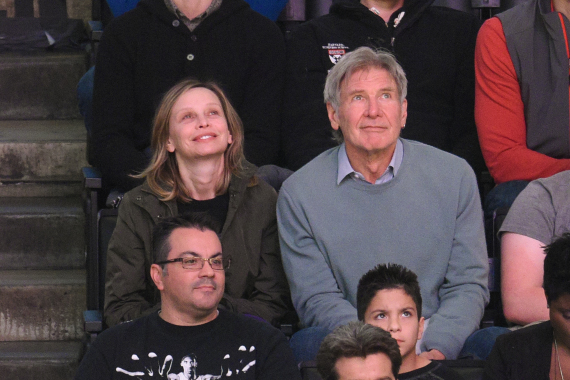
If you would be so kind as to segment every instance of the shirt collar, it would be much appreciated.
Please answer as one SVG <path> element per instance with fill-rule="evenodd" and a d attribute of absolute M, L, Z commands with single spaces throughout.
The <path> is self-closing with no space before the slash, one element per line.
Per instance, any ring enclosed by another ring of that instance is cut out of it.
<path fill-rule="evenodd" d="M 213 0 L 207 9 L 201 14 L 191 20 L 187 17 L 178 9 L 173 0 L 164 0 L 167 7 L 178 19 L 182 20 L 187 27 L 192 31 L 207 17 L 216 10 L 220 8 L 222 0 Z"/>
<path fill-rule="evenodd" d="M 365 182 L 363 175 L 357 172 L 353 169 L 347 156 L 345 143 L 342 143 L 338 152 L 338 163 L 337 186 L 348 176 L 355 180 L 361 180 Z M 397 174 L 402 162 L 404 153 L 403 145 L 400 138 L 398 138 L 393 156 L 386 170 L 381 177 L 376 180 L 375 184 L 379 184 L 387 182 L 394 178 Z"/>

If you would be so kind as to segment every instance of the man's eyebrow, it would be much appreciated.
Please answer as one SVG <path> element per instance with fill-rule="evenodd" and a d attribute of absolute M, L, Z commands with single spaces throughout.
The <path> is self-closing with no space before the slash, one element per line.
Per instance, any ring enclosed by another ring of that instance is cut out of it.
<path fill-rule="evenodd" d="M 199 254 L 195 252 L 191 251 L 184 251 L 179 254 L 178 257 L 190 256 L 195 257 L 201 258 L 203 257 Z M 219 252 L 215 254 L 209 257 L 212 258 L 222 256 L 222 252 Z"/>
<path fill-rule="evenodd" d="M 386 86 L 388 87 L 383 87 L 379 89 L 378 88 L 378 92 L 396 92 L 397 90 L 397 88 L 392 86 Z M 358 93 L 364 92 L 366 91 L 362 88 L 357 88 L 347 91 L 348 96 L 349 95 L 352 95 Z"/>

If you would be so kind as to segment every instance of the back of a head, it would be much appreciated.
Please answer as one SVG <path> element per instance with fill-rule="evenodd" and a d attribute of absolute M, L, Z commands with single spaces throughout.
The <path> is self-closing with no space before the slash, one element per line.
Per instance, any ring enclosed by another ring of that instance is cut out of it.
<path fill-rule="evenodd" d="M 366 311 L 372 300 L 376 295 L 378 291 L 389 289 L 401 289 L 412 298 L 417 308 L 418 318 L 421 318 L 422 312 L 422 300 L 417 275 L 412 271 L 401 265 L 389 263 L 387 264 L 380 264 L 363 275 L 359 281 L 357 292 L 357 315 L 359 320 L 363 321 Z"/>
<path fill-rule="evenodd" d="M 563 236 L 557 239 L 545 248 L 546 256 L 544 262 L 544 270 L 543 285 L 548 304 L 556 300 L 561 296 L 565 294 L 570 294 L 570 233 L 565 233 Z"/>
<path fill-rule="evenodd" d="M 355 321 L 343 326 L 338 327 L 323 340 L 316 358 L 318 372 L 324 380 L 336 380 L 339 378 L 335 368 L 337 361 L 342 358 L 365 358 L 370 355 L 381 353 L 386 355 L 390 359 L 392 372 L 396 378 L 402 361 L 398 344 L 389 333 L 377 327 L 360 322 Z"/>

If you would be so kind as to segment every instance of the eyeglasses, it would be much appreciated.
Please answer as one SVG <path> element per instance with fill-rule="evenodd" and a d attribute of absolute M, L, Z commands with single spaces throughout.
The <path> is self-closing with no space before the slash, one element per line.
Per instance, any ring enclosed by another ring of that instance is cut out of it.
<path fill-rule="evenodd" d="M 230 268 L 231 259 L 224 260 L 220 257 L 214 257 L 207 259 L 199 257 L 185 257 L 179 258 L 158 262 L 155 264 L 161 265 L 171 263 L 181 262 L 184 269 L 193 270 L 200 270 L 204 267 L 204 263 L 208 262 L 212 269 L 217 271 L 226 270 Z"/>

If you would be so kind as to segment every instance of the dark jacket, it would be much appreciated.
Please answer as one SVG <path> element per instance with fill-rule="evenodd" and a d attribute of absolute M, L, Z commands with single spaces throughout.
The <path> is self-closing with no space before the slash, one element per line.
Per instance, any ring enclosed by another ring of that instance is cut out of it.
<path fill-rule="evenodd" d="M 362 46 L 390 49 L 406 72 L 408 83 L 408 117 L 402 137 L 419 141 L 458 155 L 466 159 L 476 171 L 484 165 L 478 142 L 474 120 L 474 51 L 479 22 L 473 15 L 448 8 L 431 6 L 432 0 L 408 0 L 404 2 L 405 15 L 392 33 L 381 18 L 374 14 L 357 0 L 342 0 L 333 4 L 329 14 L 307 22 L 293 31 L 287 41 L 287 74 L 282 133 L 282 141 L 288 165 L 295 170 L 336 143 L 331 139 L 331 127 L 323 100 L 323 91 L 327 73 L 334 66 L 333 61 L 343 54 Z"/>
<path fill-rule="evenodd" d="M 516 331 L 499 336 L 496 341 L 492 351 L 487 360 L 485 371 L 483 379 L 490 380 L 548 380 L 550 368 L 553 339 L 553 330 L 549 321 L 547 321 L 533 326 L 522 328 Z"/>
<path fill-rule="evenodd" d="M 285 59 L 284 39 L 276 24 L 252 10 L 243 0 L 224 0 L 220 8 L 209 16 L 192 32 L 167 9 L 164 0 L 141 0 L 135 9 L 112 21 L 105 29 L 98 52 L 95 75 L 93 108 L 94 122 L 92 139 L 94 164 L 101 169 L 107 187 L 114 186 L 126 191 L 141 183 L 127 176 L 134 171 L 141 171 L 149 162 L 143 151 L 150 145 L 152 119 L 161 96 L 180 80 L 189 77 L 216 81 L 227 94 L 244 123 L 246 159 L 257 165 L 272 164 L 277 155 Z"/>
<path fill-rule="evenodd" d="M 254 177 L 256 168 L 248 163 L 242 177 L 232 176 L 229 188 L 230 199 L 227 217 L 221 233 L 221 238 L 224 256 L 232 258 L 231 266 L 226 272 L 225 295 L 220 305 L 236 312 L 256 315 L 274 324 L 282 317 L 290 304 L 290 294 L 281 261 L 276 224 L 276 191 L 265 182 Z M 126 194 L 120 205 L 117 224 L 110 241 L 108 250 L 105 297 L 105 320 L 109 326 L 141 316 L 159 308 L 160 295 L 150 276 L 151 256 L 151 235 L 153 227 L 163 218 L 179 214 L 176 201 L 161 202 L 145 183 Z"/>
<path fill-rule="evenodd" d="M 570 158 L 569 131 L 568 123 L 569 119 L 568 60 L 562 27 L 558 12 L 551 12 L 551 0 L 533 0 L 521 4 L 496 16 L 501 20 L 508 48 L 520 85 L 526 124 L 526 139 L 528 148 L 554 158 Z M 566 28 L 570 26 L 565 16 Z"/>

